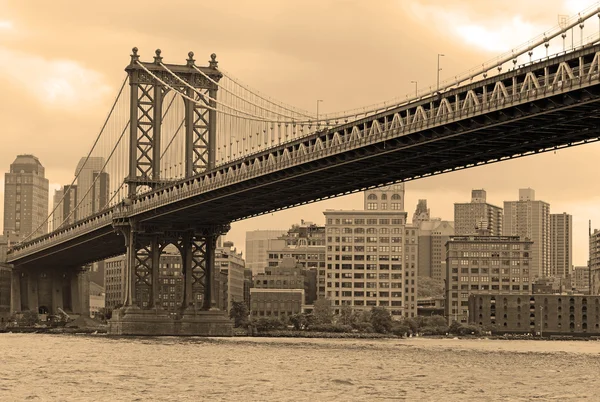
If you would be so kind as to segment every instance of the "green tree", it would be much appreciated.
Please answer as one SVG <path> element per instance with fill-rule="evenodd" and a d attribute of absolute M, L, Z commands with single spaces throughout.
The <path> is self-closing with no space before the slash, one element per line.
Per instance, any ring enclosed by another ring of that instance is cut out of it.
<path fill-rule="evenodd" d="M 249 314 L 247 306 L 244 302 L 239 302 L 233 301 L 229 314 L 230 318 L 234 319 L 234 325 L 236 328 L 242 326 L 246 324 L 248 320 L 248 314 Z"/>
<path fill-rule="evenodd" d="M 391 331 L 393 323 L 392 317 L 389 311 L 382 307 L 373 307 L 371 311 L 371 319 L 370 321 L 374 331 L 380 333 L 386 333 Z"/>
<path fill-rule="evenodd" d="M 321 324 L 331 324 L 333 321 L 333 312 L 330 300 L 326 298 L 315 300 L 314 304 L 313 313 L 312 313 L 315 319 L 316 323 Z"/>
<path fill-rule="evenodd" d="M 355 325 L 359 318 L 358 314 L 349 306 L 343 306 L 340 311 L 340 313 L 337 319 L 337 322 L 342 325 Z"/>

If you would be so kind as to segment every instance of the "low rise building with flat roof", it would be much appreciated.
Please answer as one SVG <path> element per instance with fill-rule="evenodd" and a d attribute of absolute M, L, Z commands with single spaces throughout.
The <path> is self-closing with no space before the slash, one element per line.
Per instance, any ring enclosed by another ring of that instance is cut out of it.
<path fill-rule="evenodd" d="M 501 293 L 495 295 L 489 294 L 472 294 L 469 298 L 469 309 L 473 312 L 468 319 L 470 323 L 491 328 L 494 333 L 526 333 L 548 335 L 600 335 L 600 296 L 553 294 L 544 295 L 526 294 L 521 295 Z"/>

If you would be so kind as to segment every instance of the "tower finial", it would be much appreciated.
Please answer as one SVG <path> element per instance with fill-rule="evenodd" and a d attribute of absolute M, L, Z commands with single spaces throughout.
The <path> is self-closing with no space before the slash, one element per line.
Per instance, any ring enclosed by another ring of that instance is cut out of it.
<path fill-rule="evenodd" d="M 155 64 L 159 64 L 162 63 L 161 51 L 160 49 L 156 49 L 154 58 L 154 62 Z"/>
<path fill-rule="evenodd" d="M 131 64 L 135 64 L 138 60 L 139 61 L 138 49 L 137 47 L 133 47 L 132 49 L 131 60 Z"/>
<path fill-rule="evenodd" d="M 214 53 L 212 53 L 210 57 L 211 57 L 211 61 L 210 59 L 209 64 L 210 68 L 212 68 L 216 69 L 218 65 L 218 62 L 216 60 L 217 55 Z"/>
<path fill-rule="evenodd" d="M 191 50 L 190 52 L 188 52 L 187 66 L 190 67 L 194 66 L 195 62 L 194 57 L 193 59 L 194 54 Z"/>

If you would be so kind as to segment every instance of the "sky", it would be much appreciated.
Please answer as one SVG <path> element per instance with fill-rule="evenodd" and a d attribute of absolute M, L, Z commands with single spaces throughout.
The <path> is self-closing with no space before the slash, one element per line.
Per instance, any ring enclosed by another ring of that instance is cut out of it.
<path fill-rule="evenodd" d="M 161 48 L 165 63 L 183 63 L 189 50 L 194 51 L 197 64 L 207 66 L 210 54 L 216 52 L 220 67 L 267 95 L 306 110 L 315 110 L 317 98 L 322 113 L 346 110 L 413 93 L 416 80 L 420 89 L 435 85 L 437 54 L 442 52 L 440 79 L 450 78 L 493 58 L 556 26 L 559 15 L 572 15 L 597 2 L 590 0 L 383 0 L 226 1 L 208 2 L 173 0 L 168 2 L 107 0 L 93 3 L 62 0 L 47 1 L 0 1 L 0 122 L 0 172 L 7 172 L 17 153 L 35 154 L 44 166 L 52 189 L 71 181 L 78 161 L 90 149 L 122 80 L 132 47 L 137 46 L 142 60 L 151 60 L 156 48 Z M 453 220 L 453 202 L 469 202 L 471 188 L 486 188 L 489 202 L 502 207 L 503 202 L 518 199 L 518 188 L 535 188 L 536 198 L 550 203 L 552 212 L 573 214 L 574 265 L 586 265 L 588 251 L 587 236 L 589 219 L 595 228 L 600 228 L 600 191 L 594 184 L 600 144 L 592 144 L 419 180 L 406 184 L 406 209 L 411 217 L 418 199 L 426 198 L 433 216 Z M 324 209 L 362 209 L 362 195 L 356 194 L 234 223 L 227 238 L 243 251 L 246 231 L 260 229 L 286 229 L 301 220 L 324 224 Z M 4 188 L 3 175 L 0 179 L 0 199 Z"/>

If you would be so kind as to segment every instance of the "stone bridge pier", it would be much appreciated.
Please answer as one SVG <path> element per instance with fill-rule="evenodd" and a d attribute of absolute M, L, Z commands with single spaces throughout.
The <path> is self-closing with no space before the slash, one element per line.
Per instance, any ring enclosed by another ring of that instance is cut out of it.
<path fill-rule="evenodd" d="M 27 311 L 34 311 L 40 314 L 57 314 L 62 310 L 68 314 L 89 316 L 90 312 L 89 297 L 89 275 L 87 267 L 56 268 L 46 269 L 31 267 L 23 267 L 15 266 L 12 272 L 11 295 L 11 312 L 15 313 Z"/>
<path fill-rule="evenodd" d="M 231 336 L 233 329 L 232 323 L 223 308 L 220 293 L 219 269 L 215 265 L 215 254 L 217 237 L 229 231 L 230 224 L 198 226 L 189 228 L 164 230 L 156 227 L 140 225 L 129 221 L 114 224 L 124 236 L 127 249 L 125 265 L 125 299 L 121 308 L 115 310 L 109 324 L 109 334 L 118 335 L 188 335 L 211 336 Z M 181 256 L 184 293 L 182 304 L 176 317 L 172 317 L 162 308 L 159 279 L 160 257 L 164 249 L 170 245 L 177 247 Z"/>

